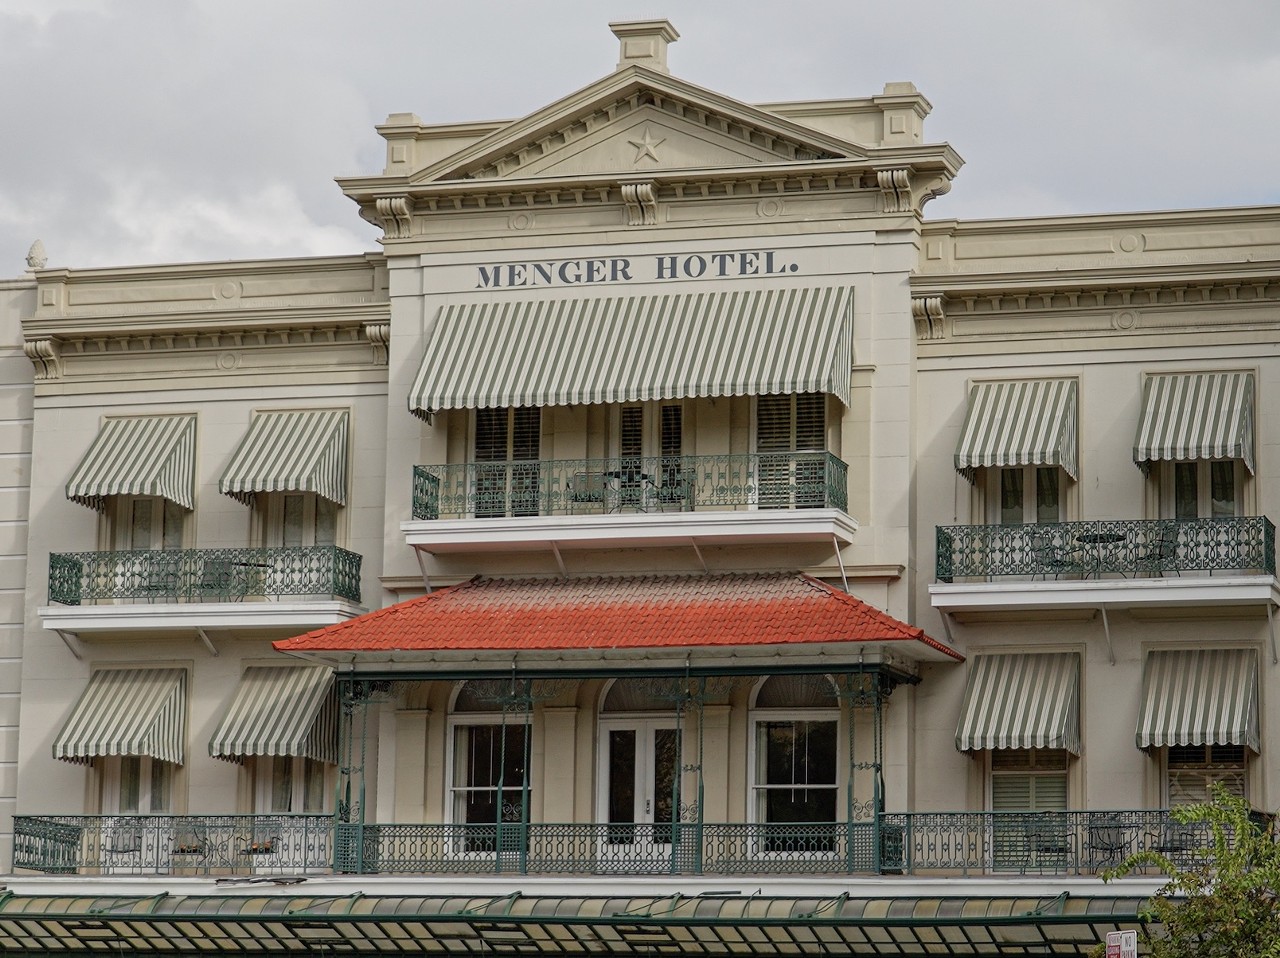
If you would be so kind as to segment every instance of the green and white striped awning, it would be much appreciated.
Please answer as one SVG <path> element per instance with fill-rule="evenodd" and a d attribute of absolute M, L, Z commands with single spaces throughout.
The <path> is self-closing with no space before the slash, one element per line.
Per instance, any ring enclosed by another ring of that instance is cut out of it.
<path fill-rule="evenodd" d="M 311 492 L 340 505 L 345 503 L 347 484 L 348 411 L 344 410 L 310 410 L 257 413 L 220 480 L 220 491 L 246 504 L 251 502 L 255 494 L 263 492 Z"/>
<path fill-rule="evenodd" d="M 302 756 L 333 764 L 338 762 L 338 704 L 332 671 L 326 667 L 247 667 L 231 704 L 209 744 L 210 755 L 237 762 L 247 756 Z"/>
<path fill-rule="evenodd" d="M 180 765 L 184 763 L 186 731 L 186 671 L 178 668 L 161 669 L 110 669 L 95 672 L 54 743 L 53 752 L 55 758 L 81 763 L 103 756 L 145 756 Z"/>
<path fill-rule="evenodd" d="M 1075 380 L 1034 380 L 977 383 L 971 388 L 966 417 L 955 455 L 955 468 L 972 482 L 976 468 L 1014 466 L 1059 466 L 1073 479 L 1077 477 L 1077 384 Z"/>
<path fill-rule="evenodd" d="M 1045 653 L 1041 654 L 996 654 L 974 656 L 956 734 L 956 748 L 962 751 L 989 749 L 1041 748 L 1065 749 L 1074 754 L 1080 754 L 1079 717 L 1079 656 L 1074 653 Z"/>
<path fill-rule="evenodd" d="M 1257 652 L 1247 649 L 1196 649 L 1148 652 L 1136 736 L 1137 747 L 1220 745 L 1243 745 L 1260 753 L 1258 709 L 1258 675 Z"/>
<path fill-rule="evenodd" d="M 1232 459 L 1242 460 L 1250 473 L 1254 473 L 1254 375 L 1246 372 L 1151 375 L 1144 385 L 1141 415 L 1134 446 L 1134 462 L 1145 471 L 1156 461 Z"/>
<path fill-rule="evenodd" d="M 437 410 L 515 406 L 550 406 L 707 397 L 815 392 L 834 395 L 848 406 L 852 355 L 852 290 L 833 288 L 774 289 L 567 300 L 496 302 L 448 306 L 439 311 L 432 339 L 408 397 L 409 411 L 424 417 Z"/>
<path fill-rule="evenodd" d="M 196 417 L 192 415 L 167 415 L 107 419 L 67 483 L 66 494 L 68 499 L 99 510 L 104 508 L 106 497 L 117 495 L 158 496 L 189 509 L 194 508 L 194 473 Z"/>

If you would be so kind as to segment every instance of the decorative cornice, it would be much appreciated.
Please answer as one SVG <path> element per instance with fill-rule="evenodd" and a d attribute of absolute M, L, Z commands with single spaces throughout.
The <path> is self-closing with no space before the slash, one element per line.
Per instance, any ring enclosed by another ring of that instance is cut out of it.
<path fill-rule="evenodd" d="M 52 337 L 25 340 L 23 347 L 24 352 L 34 365 L 34 379 L 39 380 L 53 380 L 61 378 L 61 356 L 60 341 Z"/>
<path fill-rule="evenodd" d="M 629 226 L 651 226 L 657 223 L 657 202 L 653 182 L 641 182 L 637 183 L 624 183 L 620 185 L 621 194 L 627 210 Z"/>
<path fill-rule="evenodd" d="M 257 347 L 348 345 L 366 342 L 377 345 L 368 333 L 368 328 L 379 324 L 308 326 L 242 329 L 213 329 L 155 333 L 109 333 L 52 339 L 27 339 L 23 349 L 37 366 L 37 379 L 59 378 L 61 360 L 69 357 L 252 348 Z M 54 374 L 40 375 L 40 362 Z"/>
<path fill-rule="evenodd" d="M 373 348 L 375 364 L 387 365 L 389 361 L 388 354 L 388 346 L 390 334 L 390 322 L 385 322 L 365 323 L 362 328 L 369 342 Z"/>
<path fill-rule="evenodd" d="M 913 296 L 911 301 L 912 313 L 916 327 L 917 338 L 921 340 L 932 340 L 945 338 L 945 317 L 944 298 L 940 296 Z"/>
<path fill-rule="evenodd" d="M 979 291 L 949 290 L 941 293 L 950 313 L 968 315 L 1102 309 L 1234 305 L 1250 303 L 1271 305 L 1280 303 L 1280 275 L 1248 280 L 1236 279 L 1205 282 L 1178 280 L 1174 276 L 1164 283 L 1099 285 L 1086 288 L 1080 287 Z"/>
<path fill-rule="evenodd" d="M 910 212 L 913 208 L 911 197 L 910 174 L 907 169 L 891 169 L 877 171 L 877 183 L 883 195 L 883 212 L 888 213 Z"/>

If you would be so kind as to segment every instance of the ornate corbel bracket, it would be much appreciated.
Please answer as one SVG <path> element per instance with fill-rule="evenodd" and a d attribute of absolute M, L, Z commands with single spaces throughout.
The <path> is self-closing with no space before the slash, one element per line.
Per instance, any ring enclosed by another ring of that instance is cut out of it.
<path fill-rule="evenodd" d="M 412 236 L 412 221 L 414 205 L 412 199 L 407 196 L 377 198 L 375 202 L 376 213 L 384 232 L 385 238 L 406 238 Z"/>
<path fill-rule="evenodd" d="M 390 322 L 385 322 L 363 323 L 363 330 L 369 342 L 373 348 L 374 362 L 379 365 L 388 365 L 388 344 L 390 332 Z"/>
<path fill-rule="evenodd" d="M 912 313 L 916 327 L 917 339 L 922 340 L 931 340 L 942 339 L 945 335 L 945 306 L 943 296 L 913 296 L 911 301 Z"/>
<path fill-rule="evenodd" d="M 906 169 L 877 170 L 877 181 L 883 195 L 883 212 L 888 213 L 913 212 L 911 192 L 910 172 Z"/>
<path fill-rule="evenodd" d="M 61 367 L 60 344 L 56 338 L 50 337 L 35 339 L 29 339 L 24 342 L 23 351 L 33 364 L 35 373 L 33 377 L 37 380 L 52 380 L 61 378 Z"/>
<path fill-rule="evenodd" d="M 648 226 L 657 224 L 657 201 L 653 183 L 649 182 L 621 184 L 622 197 L 627 209 L 629 226 Z"/>

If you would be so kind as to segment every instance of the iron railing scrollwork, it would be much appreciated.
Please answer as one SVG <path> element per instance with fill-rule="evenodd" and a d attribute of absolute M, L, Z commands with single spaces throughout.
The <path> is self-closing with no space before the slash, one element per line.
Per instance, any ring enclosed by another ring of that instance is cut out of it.
<path fill-rule="evenodd" d="M 634 512 L 684 512 L 697 510 L 834 508 L 847 511 L 847 464 L 828 452 L 782 452 L 701 456 L 659 456 L 553 460 L 518 460 L 415 466 L 413 472 L 413 518 L 417 520 L 526 516 L 585 515 Z"/>
<path fill-rule="evenodd" d="M 125 600 L 183 603 L 228 602 L 257 598 L 307 597 L 341 598 L 360 603 L 361 555 L 335 546 L 246 548 L 171 550 L 132 550 L 50 554 L 50 602 L 68 605 Z"/>
<path fill-rule="evenodd" d="M 1186 520 L 1098 520 L 1036 524 L 939 526 L 936 530 L 936 579 L 941 582 L 1014 576 L 1035 579 L 1085 579 L 1105 577 L 1141 578 L 1224 572 L 1239 574 L 1275 574 L 1275 527 L 1265 516 Z"/>

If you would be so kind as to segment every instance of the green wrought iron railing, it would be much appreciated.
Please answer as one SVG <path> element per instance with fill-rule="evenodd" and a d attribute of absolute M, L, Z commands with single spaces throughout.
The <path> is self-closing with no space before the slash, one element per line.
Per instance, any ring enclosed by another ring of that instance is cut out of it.
<path fill-rule="evenodd" d="M 194 874 L 292 874 L 300 872 L 330 872 L 333 864 L 333 815 L 265 815 L 185 816 L 151 815 L 123 816 L 14 816 L 14 867 L 54 874 L 171 875 Z"/>
<path fill-rule="evenodd" d="M 322 815 L 142 816 L 16 816 L 14 820 L 14 866 L 52 874 L 283 874 L 309 871 L 381 874 L 614 874 L 618 875 L 933 874 L 1097 874 L 1139 851 L 1156 851 L 1181 864 L 1192 864 L 1213 841 L 1206 823 L 1174 823 L 1167 810 L 1109 810 L 1105 811 L 882 813 L 877 819 L 847 823 L 726 824 L 680 823 L 633 825 L 594 823 L 414 824 L 338 823 Z M 1257 827 L 1266 827 L 1270 817 L 1257 816 Z"/>
<path fill-rule="evenodd" d="M 627 457 L 598 459 L 501 461 L 413 467 L 413 517 L 417 519 L 608 514 L 624 512 L 675 512 L 700 510 L 837 508 L 847 510 L 847 464 L 827 452 L 785 452 L 704 456 Z"/>
<path fill-rule="evenodd" d="M 71 605 L 117 600 L 173 602 L 229 602 L 255 597 L 320 596 L 360 601 L 361 555 L 334 546 L 54 553 L 49 556 L 50 602 Z"/>
<path fill-rule="evenodd" d="M 1155 577 L 1193 573 L 1275 574 L 1275 526 L 1264 516 L 1191 520 L 1101 520 L 1043 524 L 938 526 L 936 532 L 938 582 L 1011 576 L 1042 578 Z"/>

